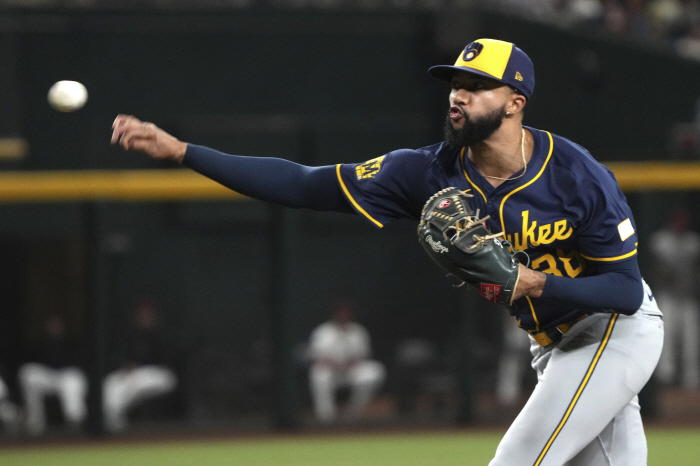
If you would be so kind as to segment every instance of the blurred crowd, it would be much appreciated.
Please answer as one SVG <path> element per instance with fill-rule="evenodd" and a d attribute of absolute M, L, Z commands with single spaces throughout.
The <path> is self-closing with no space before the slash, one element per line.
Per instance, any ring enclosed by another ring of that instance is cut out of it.
<path fill-rule="evenodd" d="M 40 336 L 24 349 L 24 354 L 17 376 L 15 394 L 6 381 L 0 377 L 0 427 L 10 433 L 25 432 L 33 436 L 43 435 L 52 422 L 58 420 L 71 432 L 82 432 L 88 417 L 89 376 L 87 368 L 91 364 L 85 339 L 69 333 L 64 319 L 59 313 L 49 312 L 44 317 Z M 102 383 L 102 396 L 104 431 L 117 432 L 126 430 L 135 408 L 174 392 L 178 383 L 172 361 L 173 349 L 164 341 L 159 326 L 159 310 L 151 299 L 141 299 L 135 308 L 129 329 L 119 335 L 110 351 L 107 374 Z M 1 375 L 9 380 L 15 379 L 4 369 Z"/>
<path fill-rule="evenodd" d="M 616 39 L 645 44 L 654 49 L 674 52 L 683 57 L 700 61 L 700 0 L 491 0 L 487 3 L 474 0 L 195 0 L 0 0 L 0 7 L 41 8 L 128 8 L 191 9 L 221 8 L 242 9 L 262 6 L 277 8 L 316 8 L 321 9 L 354 8 L 371 10 L 388 9 L 407 9 L 438 10 L 442 8 L 474 8 L 498 11 L 504 14 L 521 16 L 525 19 L 567 29 L 591 33 L 609 35 Z"/>
<path fill-rule="evenodd" d="M 700 60 L 700 1 L 696 0 L 495 0 L 501 10 L 514 12 L 555 26 L 577 30 L 599 32 L 621 39 L 645 43 L 656 49 L 669 49 L 686 58 Z"/>

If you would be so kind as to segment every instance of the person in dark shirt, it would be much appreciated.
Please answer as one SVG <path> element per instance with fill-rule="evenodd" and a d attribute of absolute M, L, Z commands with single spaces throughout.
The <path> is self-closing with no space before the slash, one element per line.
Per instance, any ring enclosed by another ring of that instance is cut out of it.
<path fill-rule="evenodd" d="M 160 334 L 157 308 L 151 300 L 145 299 L 138 303 L 134 317 L 134 328 L 123 340 L 123 345 L 120 349 L 118 358 L 120 362 L 118 369 L 107 375 L 103 385 L 103 396 L 105 428 L 112 432 L 123 431 L 128 425 L 128 413 L 130 409 L 147 400 L 173 391 L 178 383 L 174 370 L 168 367 L 168 352 Z"/>
<path fill-rule="evenodd" d="M 48 395 L 56 395 L 60 402 L 65 421 L 72 427 L 80 427 L 87 415 L 86 397 L 88 390 L 88 379 L 82 367 L 82 352 L 78 343 L 67 337 L 64 319 L 56 314 L 49 314 L 44 321 L 44 334 L 36 347 L 31 350 L 29 359 L 19 369 L 19 381 L 25 404 L 27 431 L 33 435 L 39 435 L 45 432 L 46 426 L 45 399 Z"/>

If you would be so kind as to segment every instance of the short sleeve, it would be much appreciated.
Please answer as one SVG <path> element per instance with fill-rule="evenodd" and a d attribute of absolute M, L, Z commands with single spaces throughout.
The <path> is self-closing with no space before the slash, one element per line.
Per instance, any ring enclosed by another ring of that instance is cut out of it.
<path fill-rule="evenodd" d="M 582 220 L 579 232 L 579 246 L 581 255 L 588 260 L 609 262 L 627 259 L 637 253 L 637 236 L 636 225 L 630 208 L 614 177 L 613 173 L 602 165 L 598 165 L 594 167 L 589 167 L 592 172 L 585 178 L 586 182 L 578 190 L 586 210 L 586 214 Z"/>
<path fill-rule="evenodd" d="M 427 189 L 427 172 L 431 160 L 426 154 L 415 150 L 401 149 L 361 163 L 353 164 L 340 164 L 335 167 L 340 186 L 348 201 L 357 212 L 376 227 L 381 228 L 392 220 L 402 218 L 419 218 Z"/>

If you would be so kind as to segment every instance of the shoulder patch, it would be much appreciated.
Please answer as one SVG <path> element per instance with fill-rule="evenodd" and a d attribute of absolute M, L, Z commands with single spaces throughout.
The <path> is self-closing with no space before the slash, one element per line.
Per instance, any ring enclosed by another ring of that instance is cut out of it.
<path fill-rule="evenodd" d="M 628 218 L 622 222 L 618 225 L 618 230 L 622 241 L 624 241 L 628 238 L 634 233 L 634 229 L 629 218 Z"/>
<path fill-rule="evenodd" d="M 377 175 L 381 168 L 382 162 L 385 156 L 381 156 L 376 158 L 375 158 L 356 166 L 355 170 L 356 170 L 357 179 L 360 180 L 370 178 L 372 178 Z"/>

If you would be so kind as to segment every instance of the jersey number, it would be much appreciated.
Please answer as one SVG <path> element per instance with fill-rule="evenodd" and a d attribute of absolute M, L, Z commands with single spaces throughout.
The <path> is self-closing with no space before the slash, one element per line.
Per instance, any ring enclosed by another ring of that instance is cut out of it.
<path fill-rule="evenodd" d="M 583 259 L 576 251 L 571 251 L 566 255 L 563 250 L 558 249 L 556 258 L 553 254 L 546 254 L 537 258 L 532 261 L 532 269 L 546 273 L 561 276 L 575 277 L 581 273 L 585 267 Z"/>

